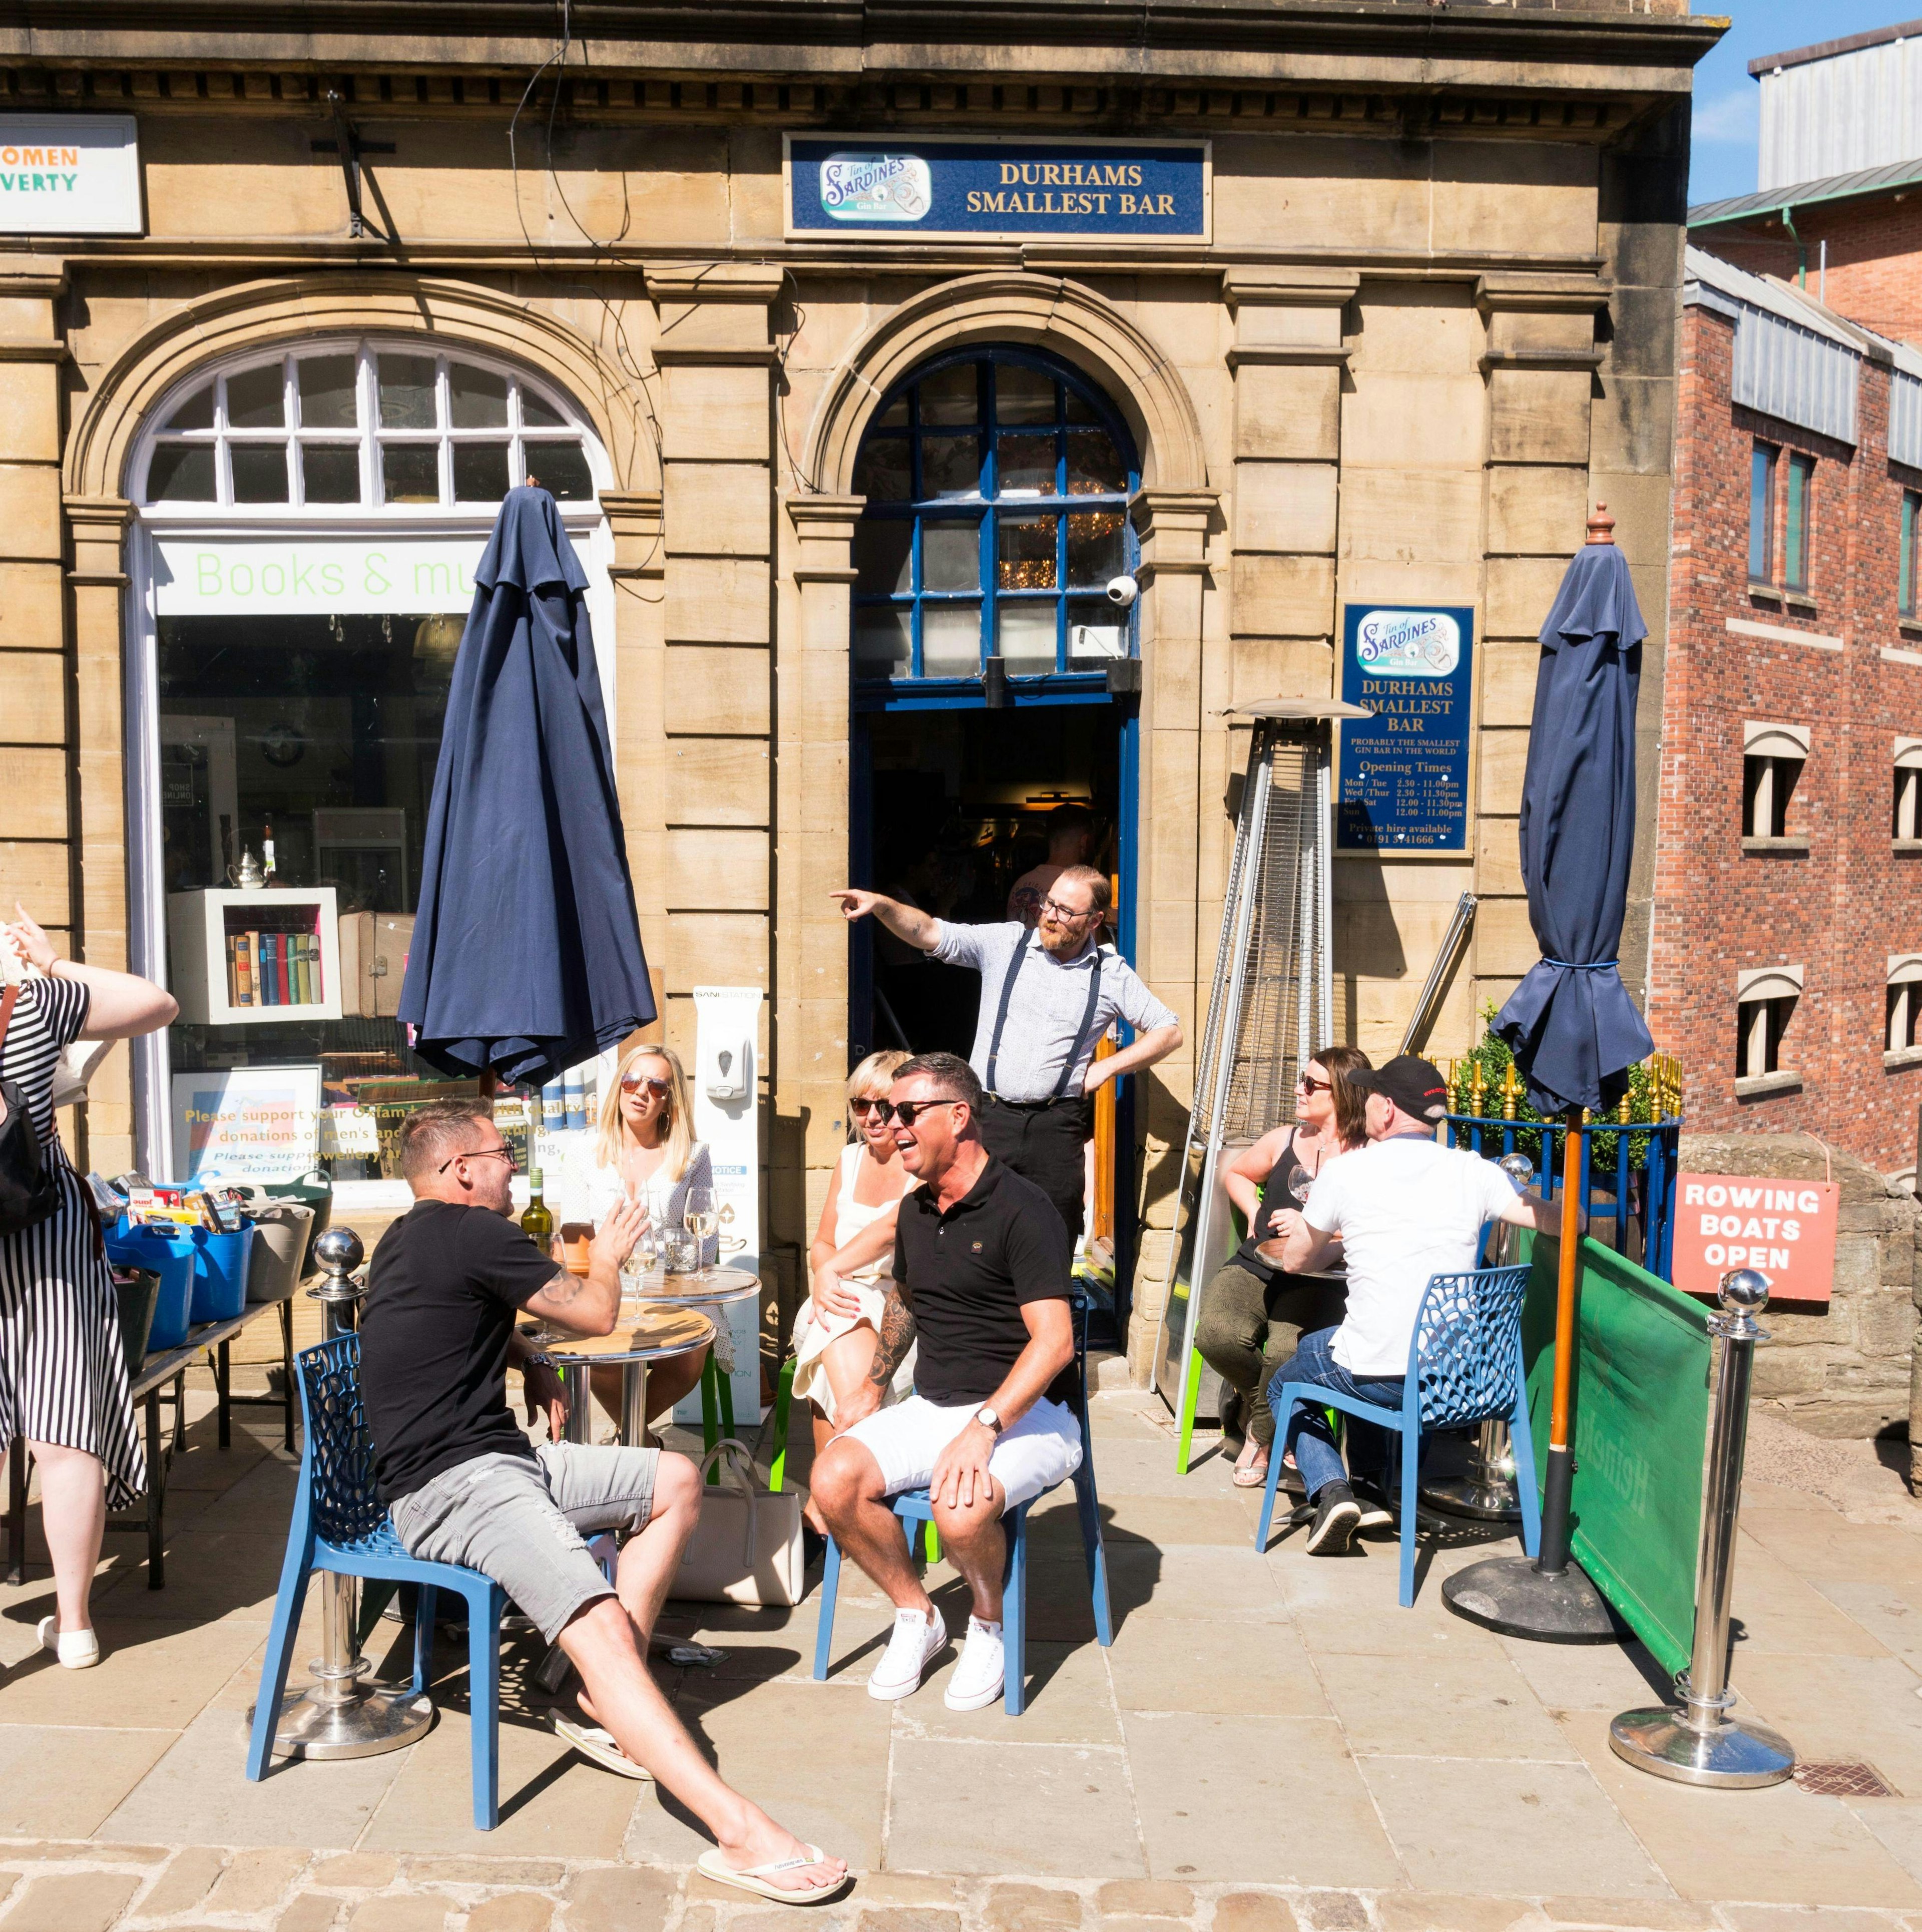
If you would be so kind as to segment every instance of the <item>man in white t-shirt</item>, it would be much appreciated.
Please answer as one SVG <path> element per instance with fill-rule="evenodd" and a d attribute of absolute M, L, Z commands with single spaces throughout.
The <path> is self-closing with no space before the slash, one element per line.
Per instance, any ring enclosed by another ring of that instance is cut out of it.
<path fill-rule="evenodd" d="M 1385 1407 L 1399 1408 L 1417 1312 L 1432 1276 L 1474 1270 L 1484 1226 L 1495 1220 L 1547 1232 L 1559 1230 L 1560 1207 L 1520 1195 L 1495 1162 L 1436 1142 L 1434 1127 L 1446 1112 L 1447 1088 L 1440 1072 L 1426 1060 L 1404 1054 L 1378 1069 L 1351 1071 L 1348 1084 L 1365 1092 L 1369 1146 L 1325 1164 L 1301 1214 L 1276 1216 L 1277 1228 L 1287 1225 L 1283 1265 L 1291 1274 L 1318 1271 L 1343 1255 L 1347 1268 L 1347 1312 L 1340 1326 L 1306 1336 L 1270 1384 L 1272 1402 L 1287 1382 L 1315 1383 Z M 1310 1554 L 1342 1554 L 1358 1527 L 1390 1522 L 1384 1490 L 1366 1508 L 1355 1496 L 1323 1412 L 1298 1408 L 1288 1424 L 1288 1444 L 1316 1514 L 1306 1546 Z M 1353 1469 L 1386 1468 L 1387 1443 L 1382 1430 L 1349 1418 L 1349 1454 Z"/>

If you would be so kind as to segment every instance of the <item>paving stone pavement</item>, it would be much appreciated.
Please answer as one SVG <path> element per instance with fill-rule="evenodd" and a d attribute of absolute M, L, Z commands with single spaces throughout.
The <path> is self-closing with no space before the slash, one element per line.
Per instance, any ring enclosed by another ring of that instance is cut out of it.
<path fill-rule="evenodd" d="M 1561 1649 L 1498 1640 L 1447 1614 L 1440 1582 L 1504 1539 L 1464 1530 L 1425 1541 L 1416 1606 L 1398 1608 L 1392 1540 L 1337 1562 L 1306 1558 L 1295 1537 L 1254 1550 L 1255 1495 L 1234 1490 L 1218 1454 L 1179 1477 L 1165 1412 L 1153 1397 L 1111 1390 L 1096 1398 L 1096 1462 L 1119 1629 L 1111 1651 L 1095 1644 L 1075 1517 L 1065 1492 L 1033 1516 L 1029 1711 L 952 1714 L 940 1701 L 949 1660 L 918 1696 L 890 1707 L 867 1698 L 862 1682 L 889 1626 L 889 1606 L 850 1574 L 838 1609 L 829 1682 L 811 1679 L 817 1594 L 790 1613 L 674 1606 L 671 1626 L 724 1649 L 718 1668 L 670 1672 L 670 1694 L 729 1776 L 801 1832 L 850 1858 L 859 1882 L 814 1918 L 846 1932 L 1523 1932 L 1590 1926 L 1660 1932 L 1922 1932 L 1922 1509 L 1867 1456 L 1846 1485 L 1799 1482 L 1792 1444 L 1748 1489 L 1737 1577 L 1736 1689 L 1808 1756 L 1869 1761 L 1896 1795 L 1844 1801 L 1785 1786 L 1759 1793 L 1703 1793 L 1647 1778 L 1609 1754 L 1608 1720 L 1665 1688 L 1639 1646 Z M 112 1531 L 94 1598 L 106 1660 L 91 1672 L 62 1672 L 33 1643 L 51 1593 L 43 1561 L 0 1597 L 0 1932 L 774 1932 L 792 1916 L 693 1874 L 701 1838 L 653 1788 L 609 1777 L 560 1749 L 520 1642 L 504 1658 L 501 1826 L 485 1835 L 470 1826 L 465 1672 L 443 1645 L 433 1730 L 412 1750 L 351 1763 L 284 1766 L 256 1786 L 241 1775 L 244 1715 L 256 1685 L 294 1480 L 268 1410 L 237 1414 L 233 1448 L 215 1449 L 205 1394 L 170 1484 L 168 1586 L 148 1591 L 140 1534 Z M 943 1565 L 931 1586 L 958 1627 L 959 1581 Z"/>

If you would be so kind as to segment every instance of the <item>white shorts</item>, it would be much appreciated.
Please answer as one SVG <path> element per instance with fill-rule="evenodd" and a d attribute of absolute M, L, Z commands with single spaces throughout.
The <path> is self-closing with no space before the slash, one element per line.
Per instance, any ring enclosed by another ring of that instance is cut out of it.
<path fill-rule="evenodd" d="M 937 1458 L 982 1406 L 937 1406 L 917 1394 L 869 1415 L 844 1432 L 868 1450 L 880 1468 L 885 1492 L 890 1496 L 929 1485 Z M 1031 1500 L 1072 1475 L 1083 1460 L 1080 1430 L 1074 1415 L 1063 1406 L 1043 1399 L 1002 1433 L 991 1453 L 988 1474 L 1004 1488 L 1007 1508 Z"/>

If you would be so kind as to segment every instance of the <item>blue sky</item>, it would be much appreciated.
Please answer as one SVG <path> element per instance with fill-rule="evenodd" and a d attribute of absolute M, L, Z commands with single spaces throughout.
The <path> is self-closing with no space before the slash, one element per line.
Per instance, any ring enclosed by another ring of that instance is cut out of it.
<path fill-rule="evenodd" d="M 1753 192 L 1756 189 L 1759 85 L 1747 72 L 1747 62 L 1762 56 L 1922 17 L 1922 0 L 1693 0 L 1694 12 L 1730 16 L 1733 23 L 1720 42 L 1696 70 L 1693 140 L 1689 199 L 1693 203 Z"/>

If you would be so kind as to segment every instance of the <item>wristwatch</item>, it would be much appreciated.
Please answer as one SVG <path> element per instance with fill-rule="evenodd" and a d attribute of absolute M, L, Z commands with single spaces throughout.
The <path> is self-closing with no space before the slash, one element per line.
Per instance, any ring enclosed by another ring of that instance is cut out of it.
<path fill-rule="evenodd" d="M 972 1420 L 988 1428 L 992 1433 L 997 1436 L 1003 1431 L 1005 1425 L 996 1411 L 991 1406 L 984 1406 L 974 1412 Z"/>

